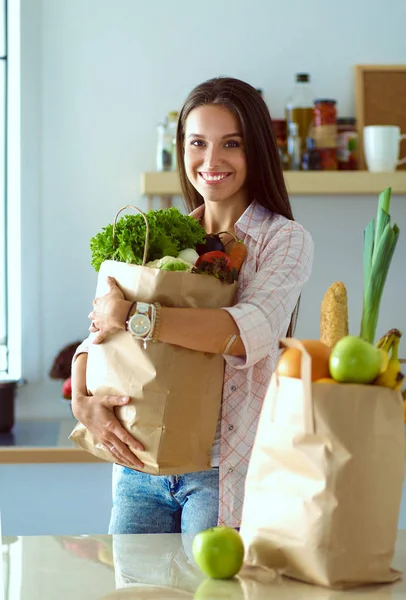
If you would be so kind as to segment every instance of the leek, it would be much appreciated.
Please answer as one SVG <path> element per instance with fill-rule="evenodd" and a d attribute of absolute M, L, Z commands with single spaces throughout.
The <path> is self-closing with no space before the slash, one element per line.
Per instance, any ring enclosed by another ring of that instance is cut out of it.
<path fill-rule="evenodd" d="M 399 227 L 395 224 L 391 226 L 390 208 L 391 188 L 387 188 L 379 196 L 377 217 L 368 224 L 364 231 L 363 266 L 364 278 L 363 302 L 360 337 L 370 343 L 374 343 L 382 296 L 389 269 L 396 246 L 400 232 Z"/>

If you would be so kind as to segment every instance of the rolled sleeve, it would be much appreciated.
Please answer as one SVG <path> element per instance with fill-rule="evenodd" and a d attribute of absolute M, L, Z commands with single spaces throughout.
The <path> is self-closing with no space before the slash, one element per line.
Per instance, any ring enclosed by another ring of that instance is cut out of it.
<path fill-rule="evenodd" d="M 260 255 L 256 274 L 241 294 L 236 305 L 224 308 L 232 317 L 237 324 L 246 353 L 245 357 L 223 356 L 228 364 L 237 369 L 249 368 L 278 348 L 279 339 L 285 335 L 294 309 L 304 286 L 311 274 L 314 250 L 312 238 L 302 226 L 292 221 L 286 225 L 266 244 Z"/>
<path fill-rule="evenodd" d="M 88 353 L 91 342 L 90 339 L 91 336 L 88 336 L 76 349 L 74 354 L 72 358 L 72 366 L 79 355 L 79 354 L 84 353 Z"/>

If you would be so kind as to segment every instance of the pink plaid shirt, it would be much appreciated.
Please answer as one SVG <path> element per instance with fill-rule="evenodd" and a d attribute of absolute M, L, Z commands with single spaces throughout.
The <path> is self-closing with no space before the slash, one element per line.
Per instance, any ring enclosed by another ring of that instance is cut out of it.
<path fill-rule="evenodd" d="M 286 334 L 292 313 L 304 285 L 310 277 L 313 260 L 313 244 L 311 236 L 301 225 L 269 211 L 254 201 L 235 224 L 236 234 L 245 242 L 247 254 L 239 275 L 236 303 L 233 307 L 225 308 L 231 315 L 238 326 L 246 352 L 246 358 L 226 356 L 221 422 L 219 482 L 220 487 L 219 524 L 234 527 L 240 527 L 246 474 L 262 405 L 272 373 L 279 357 L 279 339 Z M 88 352 L 89 342 L 87 338 L 77 349 L 74 358 L 81 352 Z M 191 214 L 197 218 L 205 211 L 202 205 Z"/>
<path fill-rule="evenodd" d="M 220 490 L 219 525 L 240 527 L 246 474 L 262 405 L 272 373 L 279 357 L 279 340 L 286 335 L 292 313 L 304 285 L 308 281 L 312 269 L 314 248 L 311 236 L 301 225 L 269 211 L 254 201 L 235 224 L 236 234 L 243 240 L 247 248 L 247 255 L 239 275 L 236 303 L 233 307 L 224 309 L 230 313 L 238 326 L 246 352 L 246 358 L 226 356 L 221 423 L 220 456 Z M 193 212 L 193 216 L 200 217 L 204 209 L 200 207 Z"/>

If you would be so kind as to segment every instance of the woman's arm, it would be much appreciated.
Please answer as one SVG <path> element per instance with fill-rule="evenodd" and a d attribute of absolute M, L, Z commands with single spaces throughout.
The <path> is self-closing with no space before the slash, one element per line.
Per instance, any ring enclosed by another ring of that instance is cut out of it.
<path fill-rule="evenodd" d="M 181 308 L 161 307 L 160 324 L 158 331 L 158 340 L 167 343 L 184 347 L 190 349 L 208 353 L 223 354 L 225 349 L 229 346 L 227 354 L 244 357 L 245 353 L 244 345 L 239 336 L 239 329 L 232 316 L 222 309 L 194 308 Z M 88 329 L 96 334 L 92 343 L 101 343 L 107 335 L 125 329 L 126 320 L 135 312 L 135 306 L 129 311 L 133 303 L 124 299 L 122 294 L 114 279 L 110 277 L 108 278 L 109 292 L 94 301 L 94 308 L 89 317 L 95 324 Z"/>
<path fill-rule="evenodd" d="M 87 352 L 83 352 L 76 357 L 72 363 L 72 371 L 71 375 L 72 379 L 72 397 L 74 398 L 80 395 L 87 395 L 86 380 Z"/>
<path fill-rule="evenodd" d="M 258 260 L 258 267 L 249 284 L 241 293 L 237 304 L 225 309 L 238 325 L 241 338 L 245 348 L 245 357 L 229 356 L 225 358 L 229 365 L 237 369 L 245 369 L 251 367 L 267 356 L 273 354 L 273 359 L 277 360 L 279 349 L 279 340 L 286 335 L 291 317 L 304 286 L 310 277 L 313 263 L 314 245 L 310 234 L 298 224 L 290 221 L 277 232 L 265 246 Z"/>
<path fill-rule="evenodd" d="M 157 340 L 191 349 L 209 353 L 223 354 L 226 347 L 232 340 L 232 336 L 237 336 L 231 346 L 228 354 L 239 356 L 245 356 L 244 346 L 239 335 L 239 330 L 235 322 L 229 313 L 221 309 L 177 308 L 161 307 L 161 321 Z"/>

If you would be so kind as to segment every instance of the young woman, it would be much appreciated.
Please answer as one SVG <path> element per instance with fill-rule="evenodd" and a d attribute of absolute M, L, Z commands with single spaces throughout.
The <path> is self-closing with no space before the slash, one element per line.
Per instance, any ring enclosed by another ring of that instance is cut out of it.
<path fill-rule="evenodd" d="M 130 460 L 134 470 L 115 465 L 113 477 L 113 505 L 109 533 L 195 532 L 218 524 L 239 527 L 243 500 L 245 477 L 263 400 L 279 355 L 279 338 L 293 333 L 300 294 L 311 273 L 313 258 L 313 243 L 310 235 L 293 218 L 269 111 L 259 93 L 247 83 L 233 78 L 215 78 L 196 87 L 190 94 L 181 110 L 177 135 L 178 166 L 184 198 L 191 214 L 200 221 L 207 233 L 235 232 L 247 246 L 247 255 L 239 276 L 236 304 L 232 308 L 218 309 L 161 308 L 158 341 L 204 352 L 223 354 L 226 362 L 221 413 L 212 452 L 212 470 L 178 476 L 155 476 L 142 473 L 142 465 L 127 446 L 134 441 L 114 417 L 114 407 L 129 400 L 113 396 L 89 397 L 86 387 L 87 340 L 77 350 L 73 366 L 73 411 L 78 420 L 88 427 L 120 460 Z M 93 343 L 101 343 L 106 336 L 126 327 L 126 321 L 136 310 L 123 296 L 114 280 L 110 279 L 110 291 L 93 302 L 90 331 L 97 334 Z M 223 243 L 230 249 L 232 237 L 224 234 Z"/>

